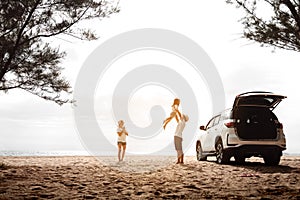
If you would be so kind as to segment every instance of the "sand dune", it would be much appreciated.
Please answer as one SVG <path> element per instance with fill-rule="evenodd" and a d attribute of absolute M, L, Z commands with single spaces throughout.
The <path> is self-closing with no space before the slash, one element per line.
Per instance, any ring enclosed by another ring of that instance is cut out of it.
<path fill-rule="evenodd" d="M 279 166 L 273 167 L 264 165 L 260 159 L 252 159 L 244 165 L 235 165 L 233 161 L 228 165 L 218 165 L 213 161 L 199 162 L 193 157 L 187 157 L 184 165 L 174 165 L 175 157 L 133 156 L 128 156 L 124 162 L 118 163 L 115 157 L 103 157 L 97 158 L 85 156 L 81 157 L 0 157 L 0 163 L 5 163 L 0 166 L 0 199 L 38 199 L 42 198 L 67 199 L 295 199 L 300 200 L 300 157 L 283 157 Z"/>

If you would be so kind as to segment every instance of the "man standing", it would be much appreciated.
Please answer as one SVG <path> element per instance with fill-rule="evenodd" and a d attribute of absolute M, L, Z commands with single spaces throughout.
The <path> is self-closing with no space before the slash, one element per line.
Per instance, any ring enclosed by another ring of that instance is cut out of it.
<path fill-rule="evenodd" d="M 189 118 L 187 115 L 183 114 L 182 114 L 178 123 L 176 129 L 174 136 L 174 140 L 175 148 L 177 152 L 177 155 L 178 159 L 176 164 L 181 164 L 185 163 L 183 161 L 184 156 L 182 148 L 182 133 L 185 127 L 186 122 L 190 119 Z"/>

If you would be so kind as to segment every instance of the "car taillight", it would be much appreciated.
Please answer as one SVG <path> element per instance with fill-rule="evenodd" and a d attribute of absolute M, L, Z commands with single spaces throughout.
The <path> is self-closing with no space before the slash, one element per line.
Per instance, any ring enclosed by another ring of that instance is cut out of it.
<path fill-rule="evenodd" d="M 283 129 L 283 124 L 279 122 L 276 124 L 277 128 L 282 129 Z"/>
<path fill-rule="evenodd" d="M 235 126 L 235 122 L 227 122 L 223 124 L 228 128 L 234 128 Z"/>

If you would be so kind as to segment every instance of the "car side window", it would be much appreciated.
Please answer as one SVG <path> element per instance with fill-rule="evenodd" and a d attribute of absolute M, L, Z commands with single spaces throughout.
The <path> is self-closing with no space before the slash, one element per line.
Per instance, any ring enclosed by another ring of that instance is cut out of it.
<path fill-rule="evenodd" d="M 218 124 L 221 116 L 219 115 L 215 117 L 213 126 L 219 125 Z"/>
<path fill-rule="evenodd" d="M 213 125 L 214 123 L 214 119 L 216 118 L 212 118 L 208 123 L 206 127 L 206 130 L 210 129 Z"/>

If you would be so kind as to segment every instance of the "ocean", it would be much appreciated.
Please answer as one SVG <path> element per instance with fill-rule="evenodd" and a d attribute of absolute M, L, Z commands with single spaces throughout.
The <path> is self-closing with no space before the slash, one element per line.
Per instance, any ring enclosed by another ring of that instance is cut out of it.
<path fill-rule="evenodd" d="M 0 156 L 90 156 L 90 154 L 86 151 L 0 151 Z"/>

